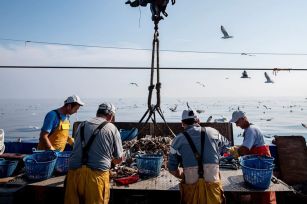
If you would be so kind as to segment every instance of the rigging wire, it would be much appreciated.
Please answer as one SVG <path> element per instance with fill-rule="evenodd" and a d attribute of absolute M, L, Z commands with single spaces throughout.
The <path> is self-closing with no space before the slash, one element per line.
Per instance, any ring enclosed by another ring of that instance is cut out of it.
<path fill-rule="evenodd" d="M 24 40 L 7 38 L 0 38 L 0 40 L 5 41 L 22 42 L 26 45 L 30 43 L 37 44 L 53 45 L 66 46 L 78 47 L 93 48 L 110 49 L 125 50 L 146 51 L 151 51 L 151 49 L 149 48 L 135 48 L 129 47 L 109 46 L 91 45 L 81 44 L 61 43 L 57 42 L 37 41 L 28 40 Z M 207 51 L 187 50 L 183 50 L 165 49 L 161 49 L 159 50 L 163 52 L 184 53 L 205 54 L 215 54 L 236 55 L 244 55 L 248 56 L 261 55 L 268 55 L 297 56 L 307 56 L 307 53 L 289 53 L 269 52 L 234 52 L 214 51 Z"/>
<path fill-rule="evenodd" d="M 122 66 L 124 67 L 104 66 L 34 66 L 14 65 L 10 66 L 2 65 L 1 67 L 0 65 L 0 69 L 99 69 L 120 70 L 147 70 L 152 69 L 149 67 L 128 67 Z M 307 71 L 307 68 L 250 68 L 230 67 L 160 67 L 161 70 L 197 70 L 201 71 L 205 70 L 220 71 L 240 70 L 261 71 L 269 70 L 276 71 Z"/>

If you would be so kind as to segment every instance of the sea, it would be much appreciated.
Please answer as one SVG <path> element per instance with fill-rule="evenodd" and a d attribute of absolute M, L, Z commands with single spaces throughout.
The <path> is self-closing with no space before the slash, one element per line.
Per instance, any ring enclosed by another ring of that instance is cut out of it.
<path fill-rule="evenodd" d="M 264 135 L 266 143 L 270 144 L 275 135 L 280 136 L 284 136 L 301 135 L 307 139 L 307 128 L 301 124 L 307 124 L 307 97 L 276 97 L 242 98 L 228 97 L 220 98 L 163 98 L 161 101 L 161 107 L 164 116 L 167 122 L 180 122 L 182 111 L 189 107 L 198 111 L 200 120 L 205 123 L 211 115 L 212 117 L 211 122 L 226 122 L 230 120 L 232 112 L 239 109 L 245 112 L 250 122 L 260 127 Z M 48 111 L 59 108 L 63 105 L 63 99 L 0 99 L 0 129 L 3 129 L 5 133 L 5 141 L 38 141 L 40 130 L 45 116 Z M 71 122 L 87 120 L 95 116 L 99 104 L 103 102 L 111 102 L 116 106 L 117 110 L 115 119 L 119 122 L 138 122 L 141 118 L 147 109 L 147 98 L 91 98 L 82 100 L 87 104 L 80 108 L 78 112 L 70 117 Z M 241 144 L 243 139 L 242 134 L 243 130 L 233 125 L 234 144 Z M 162 123 L 162 120 L 158 114 L 157 121 Z"/>

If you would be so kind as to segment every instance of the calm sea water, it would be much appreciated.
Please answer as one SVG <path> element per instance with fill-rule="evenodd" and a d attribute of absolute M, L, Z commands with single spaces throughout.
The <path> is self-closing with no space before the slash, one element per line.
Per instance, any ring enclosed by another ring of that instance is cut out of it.
<path fill-rule="evenodd" d="M 180 119 L 182 110 L 187 108 L 187 101 L 193 109 L 205 111 L 199 114 L 201 121 L 206 121 L 208 117 L 212 115 L 213 121 L 225 118 L 229 120 L 233 111 L 239 109 L 245 111 L 250 121 L 260 127 L 265 135 L 266 142 L 270 143 L 274 135 L 303 135 L 307 140 L 307 129 L 302 126 L 302 123 L 307 124 L 307 98 L 248 98 L 244 99 L 232 98 L 167 98 L 162 100 L 161 107 L 167 122 L 180 122 Z M 46 113 L 51 110 L 59 107 L 63 104 L 63 100 L 59 99 L 0 99 L 0 128 L 5 129 L 5 141 L 14 141 L 20 138 L 23 140 L 31 140 L 38 141 L 39 133 Z M 117 108 L 116 121 L 125 122 L 138 122 L 147 109 L 147 98 L 120 98 L 116 99 L 112 99 L 84 99 L 86 105 L 80 109 L 77 114 L 72 115 L 70 119 L 72 123 L 79 120 L 87 120 L 95 115 L 99 103 L 106 101 L 114 103 Z M 235 144 L 240 144 L 242 140 L 241 134 L 242 130 L 234 126 L 234 138 Z M 177 111 L 173 112 L 169 109 L 177 105 Z"/>

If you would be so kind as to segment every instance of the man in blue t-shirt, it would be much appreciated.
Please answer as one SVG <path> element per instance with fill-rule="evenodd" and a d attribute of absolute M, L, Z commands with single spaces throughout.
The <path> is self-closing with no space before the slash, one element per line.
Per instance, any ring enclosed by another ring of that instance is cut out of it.
<path fill-rule="evenodd" d="M 69 120 L 69 116 L 77 112 L 80 107 L 84 105 L 79 96 L 74 95 L 67 98 L 64 102 L 63 106 L 55 110 L 48 112 L 44 119 L 44 123 L 41 130 L 38 147 L 39 150 L 58 150 L 63 151 L 65 148 L 67 142 L 72 145 L 73 143 L 73 138 L 69 134 L 70 124 Z"/>
<path fill-rule="evenodd" d="M 234 123 L 239 127 L 244 130 L 243 135 L 244 139 L 242 144 L 241 146 L 232 148 L 232 151 L 236 154 L 240 156 L 253 154 L 260 155 L 271 156 L 269 148 L 265 143 L 263 135 L 260 129 L 249 121 L 246 115 L 243 111 L 238 110 L 233 112 L 232 117 L 233 118 L 229 121 Z M 254 203 L 265 204 L 276 204 L 276 197 L 275 192 L 264 192 L 260 194 L 258 193 L 252 193 L 251 195 L 251 199 Z"/>

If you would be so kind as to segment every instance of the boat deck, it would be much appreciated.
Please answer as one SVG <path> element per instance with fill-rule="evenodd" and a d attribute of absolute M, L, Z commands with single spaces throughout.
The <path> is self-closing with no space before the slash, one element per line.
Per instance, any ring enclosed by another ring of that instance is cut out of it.
<path fill-rule="evenodd" d="M 110 204 L 149 204 L 160 203 L 158 204 L 180 203 L 179 179 L 178 179 L 173 176 L 166 170 L 161 170 L 159 177 L 150 178 L 145 180 L 141 180 L 136 183 L 125 186 L 119 186 L 112 182 L 111 185 Z M 5 184 L 0 184 L 0 203 L 23 203 L 25 200 L 28 203 L 64 203 L 64 182 L 65 176 L 56 176 L 46 180 L 35 182 L 27 181 L 24 176 L 9 181 Z M 222 184 L 226 197 L 228 203 L 238 203 L 238 199 L 240 202 L 240 196 L 248 195 L 249 193 L 256 192 L 260 193 L 264 191 L 273 191 L 283 196 L 285 192 L 289 192 L 292 190 L 282 184 L 276 184 L 272 183 L 268 189 L 264 190 L 259 190 L 248 187 L 244 182 L 241 170 L 235 170 L 221 169 Z M 236 194 L 236 198 L 232 197 Z"/>
<path fill-rule="evenodd" d="M 150 178 L 145 180 L 141 180 L 136 183 L 125 186 L 119 186 L 112 182 L 111 187 L 111 192 L 113 189 L 134 190 L 144 190 L 175 191 L 179 191 L 179 179 L 171 175 L 168 171 L 162 170 L 158 177 Z M 241 170 L 237 170 L 221 169 L 222 185 L 225 192 L 259 192 L 268 191 L 281 192 L 292 191 L 288 187 L 280 183 L 276 184 L 271 182 L 271 184 L 269 188 L 265 190 L 261 190 L 252 188 L 248 186 L 244 183 L 242 172 Z M 57 177 L 53 177 L 49 179 L 29 184 L 27 185 L 34 187 L 55 187 L 62 188 L 64 183 L 65 176 L 59 176 Z"/>

